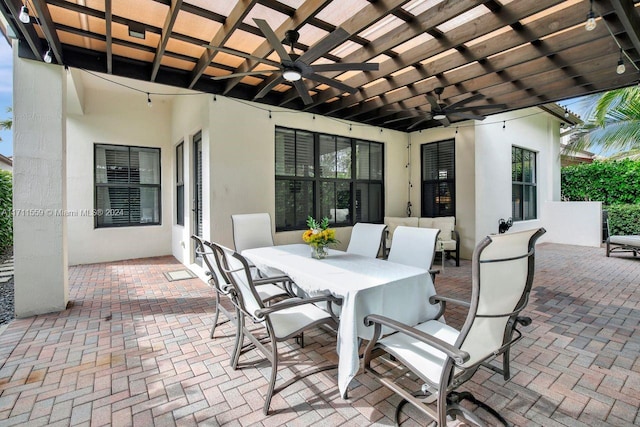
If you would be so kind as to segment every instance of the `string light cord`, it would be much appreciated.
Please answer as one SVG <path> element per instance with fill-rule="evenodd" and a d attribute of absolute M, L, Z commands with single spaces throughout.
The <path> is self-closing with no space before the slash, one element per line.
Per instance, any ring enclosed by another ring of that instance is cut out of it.
<path fill-rule="evenodd" d="M 144 90 L 119 82 L 112 80 L 97 73 L 84 69 L 79 69 L 88 74 L 113 84 L 145 95 L 164 96 L 200 96 L 208 94 L 202 92 L 186 93 L 174 93 L 152 92 Z M 232 101 L 266 113 L 271 117 L 277 114 L 316 114 L 306 112 L 287 109 L 275 110 L 273 106 L 263 107 L 255 103 L 230 97 L 226 98 Z M 456 124 L 456 127 L 451 129 L 459 129 L 497 124 L 501 124 L 542 114 L 548 114 L 544 111 L 540 111 L 508 119 L 501 119 L 496 121 L 488 122 L 474 123 L 466 125 L 462 125 Z M 377 126 L 354 122 L 343 119 L 327 116 L 322 117 L 350 127 L 359 127 L 374 128 Z M 575 101 L 567 105 L 571 105 L 579 101 Z"/>

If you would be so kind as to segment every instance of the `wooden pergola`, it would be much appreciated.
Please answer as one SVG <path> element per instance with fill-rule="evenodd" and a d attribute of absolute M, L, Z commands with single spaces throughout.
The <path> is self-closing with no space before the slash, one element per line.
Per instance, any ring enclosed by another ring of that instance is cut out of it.
<path fill-rule="evenodd" d="M 42 61 L 48 50 L 53 63 L 67 66 L 249 100 L 401 130 L 442 126 L 433 118 L 414 124 L 434 108 L 425 94 L 435 98 L 434 89 L 444 88 L 441 97 L 444 106 L 460 102 L 469 114 L 486 114 L 519 109 L 635 84 L 640 76 L 640 2 L 627 0 L 275 0 L 0 0 L 0 9 L 8 26 L 19 40 L 19 56 Z M 308 79 L 301 80 L 312 101 L 304 104 L 293 83 L 280 79 L 260 57 L 280 64 L 280 58 L 253 18 L 264 19 L 281 42 L 289 30 L 298 30 L 300 37 L 293 47 L 299 55 L 309 51 L 309 64 L 378 63 L 378 70 L 322 72 L 323 76 L 353 88 L 353 94 L 335 86 Z M 595 18 L 596 28 L 586 31 L 585 22 L 590 12 Z M 621 59 L 627 70 L 620 75 L 615 69 Z M 29 10 L 27 19 L 19 19 L 23 5 Z M 249 73 L 238 77 L 217 79 L 232 73 Z M 330 43 L 322 40 L 337 30 Z M 505 104 L 500 108 L 486 107 L 495 104 Z M 473 102 L 463 102 L 475 94 Z"/>

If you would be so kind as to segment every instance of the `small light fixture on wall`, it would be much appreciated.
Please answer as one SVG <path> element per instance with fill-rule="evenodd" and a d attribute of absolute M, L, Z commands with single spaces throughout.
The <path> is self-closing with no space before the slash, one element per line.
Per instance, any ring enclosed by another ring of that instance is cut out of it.
<path fill-rule="evenodd" d="M 152 108 L 152 102 L 150 97 L 150 93 L 147 93 L 147 103 L 148 107 Z"/>

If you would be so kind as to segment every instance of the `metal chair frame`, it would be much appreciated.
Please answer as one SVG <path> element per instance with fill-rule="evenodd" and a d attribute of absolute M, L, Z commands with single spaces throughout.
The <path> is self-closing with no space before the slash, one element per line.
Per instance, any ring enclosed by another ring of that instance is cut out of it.
<path fill-rule="evenodd" d="M 329 312 L 329 318 L 315 321 L 295 330 L 283 337 L 277 337 L 270 317 L 273 313 L 293 307 L 321 302 L 336 302 L 336 298 L 330 295 L 302 299 L 298 298 L 291 298 L 277 302 L 269 306 L 264 306 L 257 294 L 250 270 L 250 266 L 244 257 L 231 249 L 219 247 L 225 254 L 222 267 L 229 278 L 233 287 L 231 294 L 233 302 L 239 314 L 238 319 L 238 332 L 236 346 L 237 350 L 232 361 L 232 368 L 237 369 L 240 356 L 246 350 L 255 348 L 261 352 L 270 363 L 272 367 L 268 389 L 263 410 L 264 415 L 268 415 L 271 400 L 274 395 L 301 379 L 313 374 L 323 371 L 337 368 L 336 364 L 320 366 L 299 374 L 275 388 L 279 360 L 277 343 L 299 335 L 309 328 L 326 324 L 335 327 L 337 320 L 333 314 Z M 249 311 L 241 289 L 241 284 L 236 281 L 235 274 L 241 275 L 248 285 L 251 293 L 250 297 L 260 308 L 253 313 Z M 251 331 L 246 328 L 246 320 L 248 316 L 255 324 L 262 324 L 267 331 L 266 339 L 259 338 Z M 240 264 L 240 268 L 232 268 L 228 259 L 233 259 Z M 250 341 L 250 345 L 246 347 L 241 347 L 245 337 Z M 267 341 L 271 343 L 270 349 L 266 344 Z M 213 246 L 217 246 L 214 242 Z"/>
<path fill-rule="evenodd" d="M 396 411 L 396 422 L 398 425 L 401 409 L 406 403 L 410 403 L 427 416 L 438 426 L 446 426 L 447 415 L 463 417 L 479 426 L 484 426 L 483 422 L 474 414 L 460 404 L 462 400 L 469 400 L 486 410 L 500 421 L 504 426 L 508 426 L 506 420 L 490 407 L 479 401 L 469 392 L 460 393 L 455 390 L 470 379 L 482 365 L 503 375 L 506 381 L 510 377 L 509 364 L 509 353 L 511 346 L 521 339 L 523 334 L 516 327 L 530 323 L 530 319 L 518 316 L 527 304 L 533 281 L 535 242 L 545 231 L 542 227 L 530 236 L 527 254 L 511 258 L 493 259 L 479 259 L 482 252 L 492 241 L 489 236 L 478 244 L 473 256 L 472 289 L 471 303 L 437 295 L 431 296 L 430 303 L 442 305 L 436 319 L 445 312 L 447 302 L 458 304 L 469 308 L 469 313 L 454 345 L 422 331 L 380 315 L 370 315 L 365 318 L 365 325 L 374 327 L 374 336 L 365 349 L 364 358 L 365 371 L 372 374 L 384 385 L 401 396 L 402 400 Z M 480 292 L 480 264 L 515 260 L 528 257 L 527 277 L 521 297 L 512 312 L 489 315 L 477 315 Z M 416 339 L 447 355 L 438 383 L 434 383 L 392 349 L 382 346 L 377 342 L 381 339 L 382 325 Z M 463 366 L 472 356 L 461 348 L 476 318 L 507 318 L 501 347 L 469 366 Z M 386 352 L 413 371 L 424 384 L 419 392 L 412 393 L 400 386 L 387 376 L 376 371 L 371 365 L 372 360 Z M 502 369 L 488 363 L 498 355 L 502 355 Z M 435 401 L 435 409 L 431 406 Z"/>

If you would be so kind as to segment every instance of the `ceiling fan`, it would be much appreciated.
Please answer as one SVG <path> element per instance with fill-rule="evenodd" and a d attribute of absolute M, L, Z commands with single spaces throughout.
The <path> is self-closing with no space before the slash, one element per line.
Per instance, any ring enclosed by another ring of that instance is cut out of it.
<path fill-rule="evenodd" d="M 436 120 L 443 124 L 445 127 L 451 125 L 450 118 L 454 118 L 478 120 L 484 120 L 487 116 L 471 113 L 474 111 L 488 109 L 502 109 L 506 108 L 506 104 L 488 104 L 476 106 L 464 106 L 464 105 L 485 97 L 480 93 L 478 93 L 456 102 L 449 105 L 442 101 L 441 96 L 444 90 L 444 87 L 438 87 L 433 90 L 437 97 L 427 94 L 425 95 L 431 106 L 431 111 L 427 112 L 420 110 L 415 110 L 420 114 L 398 118 L 385 122 L 385 124 L 406 119 L 420 117 L 420 119 L 409 126 L 407 130 L 413 129 L 418 125 L 428 120 Z"/>
<path fill-rule="evenodd" d="M 264 97 L 268 92 L 280 83 L 287 82 L 292 83 L 306 105 L 313 102 L 301 78 L 308 79 L 334 87 L 343 92 L 355 93 L 359 90 L 339 81 L 317 73 L 331 71 L 374 71 L 379 69 L 379 65 L 375 63 L 336 63 L 312 65 L 312 63 L 325 54 L 348 39 L 349 33 L 342 28 L 338 28 L 322 39 L 301 55 L 295 54 L 294 47 L 299 38 L 299 33 L 295 30 L 288 30 L 285 35 L 285 43 L 290 46 L 290 52 L 286 51 L 285 47 L 265 20 L 254 18 L 254 21 L 280 59 L 280 63 L 264 58 L 257 57 L 237 50 L 218 46 L 205 45 L 207 48 L 239 56 L 272 66 L 273 70 L 259 70 L 235 73 L 228 75 L 213 77 L 213 81 L 243 76 L 273 74 L 274 78 L 270 79 L 254 98 L 255 99 Z"/>

